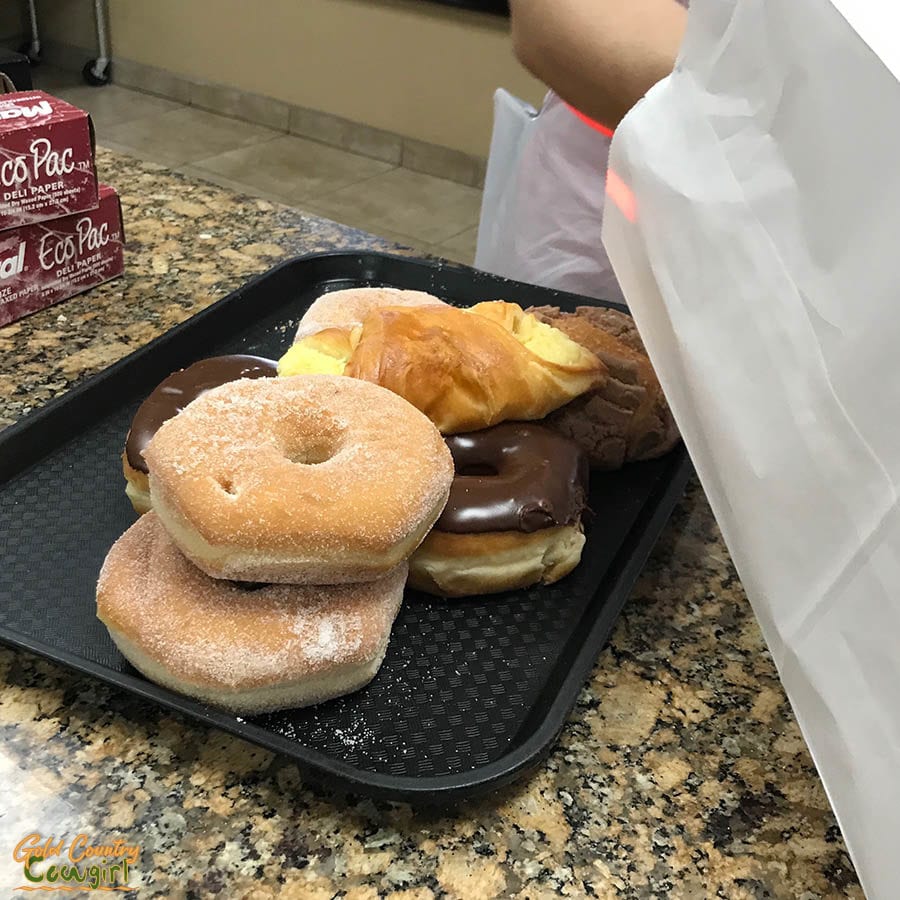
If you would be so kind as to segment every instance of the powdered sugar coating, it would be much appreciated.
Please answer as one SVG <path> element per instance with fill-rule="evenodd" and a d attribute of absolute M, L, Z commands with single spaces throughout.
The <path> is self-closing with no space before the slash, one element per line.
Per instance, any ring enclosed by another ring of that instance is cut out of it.
<path fill-rule="evenodd" d="M 253 589 L 208 577 L 185 559 L 168 536 L 154 512 L 142 516 L 111 548 L 98 577 L 98 617 L 112 630 L 126 637 L 171 677 L 189 686 L 236 692 L 289 683 L 365 665 L 380 657 L 401 601 L 407 572 L 405 562 L 380 580 L 357 585 L 319 586 L 268 585 Z"/>
<path fill-rule="evenodd" d="M 301 320 L 294 339 L 295 343 L 310 335 L 327 328 L 352 328 L 362 323 L 368 313 L 375 308 L 385 306 L 421 306 L 446 305 L 442 300 L 428 293 L 416 291 L 374 287 L 370 288 L 354 288 L 326 293 L 313 302 Z"/>
<path fill-rule="evenodd" d="M 145 450 L 153 503 L 180 549 L 212 576 L 250 580 L 329 584 L 376 577 L 411 554 L 444 507 L 454 472 L 452 458 L 440 434 L 426 416 L 397 395 L 369 382 L 337 376 L 318 375 L 236 381 L 207 392 L 162 426 Z M 252 554 L 249 564 L 220 559 L 230 553 Z"/>

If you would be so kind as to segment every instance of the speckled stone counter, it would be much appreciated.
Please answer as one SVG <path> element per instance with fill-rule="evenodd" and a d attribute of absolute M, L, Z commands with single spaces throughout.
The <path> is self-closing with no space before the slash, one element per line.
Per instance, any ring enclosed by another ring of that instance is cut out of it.
<path fill-rule="evenodd" d="M 862 897 L 838 827 L 701 489 L 692 486 L 672 519 L 548 761 L 534 776 L 491 797 L 440 813 L 328 794 L 306 783 L 296 766 L 233 737 L 205 728 L 22 652 L 0 650 L 0 897 L 22 882 L 22 866 L 11 861 L 14 845 L 29 832 L 70 839 L 80 833 L 141 846 L 131 880 L 137 897 L 209 897 L 395 900 L 573 897 L 778 898 Z M 103 179 L 121 191 L 128 245 L 127 276 L 0 330 L 0 427 L 118 359 L 290 254 L 342 248 L 389 248 L 377 238 L 262 201 L 248 199 L 101 150 L 97 161 Z"/>

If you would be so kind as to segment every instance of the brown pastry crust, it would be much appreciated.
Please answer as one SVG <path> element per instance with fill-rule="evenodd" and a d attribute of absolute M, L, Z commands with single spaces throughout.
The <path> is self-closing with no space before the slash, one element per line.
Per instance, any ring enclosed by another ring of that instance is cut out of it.
<path fill-rule="evenodd" d="M 519 306 L 498 302 L 480 304 L 467 311 L 448 306 L 426 306 L 415 308 L 386 307 L 372 310 L 357 331 L 325 330 L 309 340 L 322 347 L 339 348 L 328 352 L 350 356 L 342 374 L 377 384 L 405 398 L 429 417 L 443 434 L 473 431 L 507 420 L 536 420 L 588 390 L 604 376 L 604 367 L 592 353 L 556 333 L 571 355 L 567 362 L 556 362 L 532 352 L 516 335 L 525 318 Z"/>
<path fill-rule="evenodd" d="M 617 310 L 584 305 L 571 314 L 554 307 L 538 307 L 527 310 L 540 320 L 557 328 L 596 355 L 606 366 L 609 376 L 591 390 L 548 416 L 544 423 L 576 441 L 589 455 L 592 468 L 615 469 L 626 463 L 658 457 L 672 449 L 680 439 L 677 427 L 636 327 L 630 316 Z"/>

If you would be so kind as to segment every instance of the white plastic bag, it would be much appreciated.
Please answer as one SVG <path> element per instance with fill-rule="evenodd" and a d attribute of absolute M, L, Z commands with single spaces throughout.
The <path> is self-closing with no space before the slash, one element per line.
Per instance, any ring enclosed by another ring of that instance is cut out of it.
<path fill-rule="evenodd" d="M 548 95 L 540 112 L 502 89 L 495 93 L 495 118 L 482 204 L 475 267 L 514 279 L 610 300 L 622 300 L 622 295 L 601 244 L 605 175 L 610 139 L 579 119 L 554 93 Z"/>
<path fill-rule="evenodd" d="M 628 114 L 613 141 L 604 240 L 762 628 L 869 897 L 893 900 L 900 889 L 900 509 L 900 288 L 898 242 L 900 234 L 900 43 L 892 6 L 836 0 L 695 0 L 677 69 Z"/>

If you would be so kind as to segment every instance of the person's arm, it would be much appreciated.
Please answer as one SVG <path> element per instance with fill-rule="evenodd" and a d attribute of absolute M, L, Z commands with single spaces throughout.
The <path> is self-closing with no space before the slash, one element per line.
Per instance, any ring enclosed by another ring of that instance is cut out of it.
<path fill-rule="evenodd" d="M 588 116 L 614 129 L 627 112 L 654 84 L 672 71 L 685 28 L 687 11 L 673 0 L 510 0 L 514 52 L 522 64 L 566 101 Z"/>

